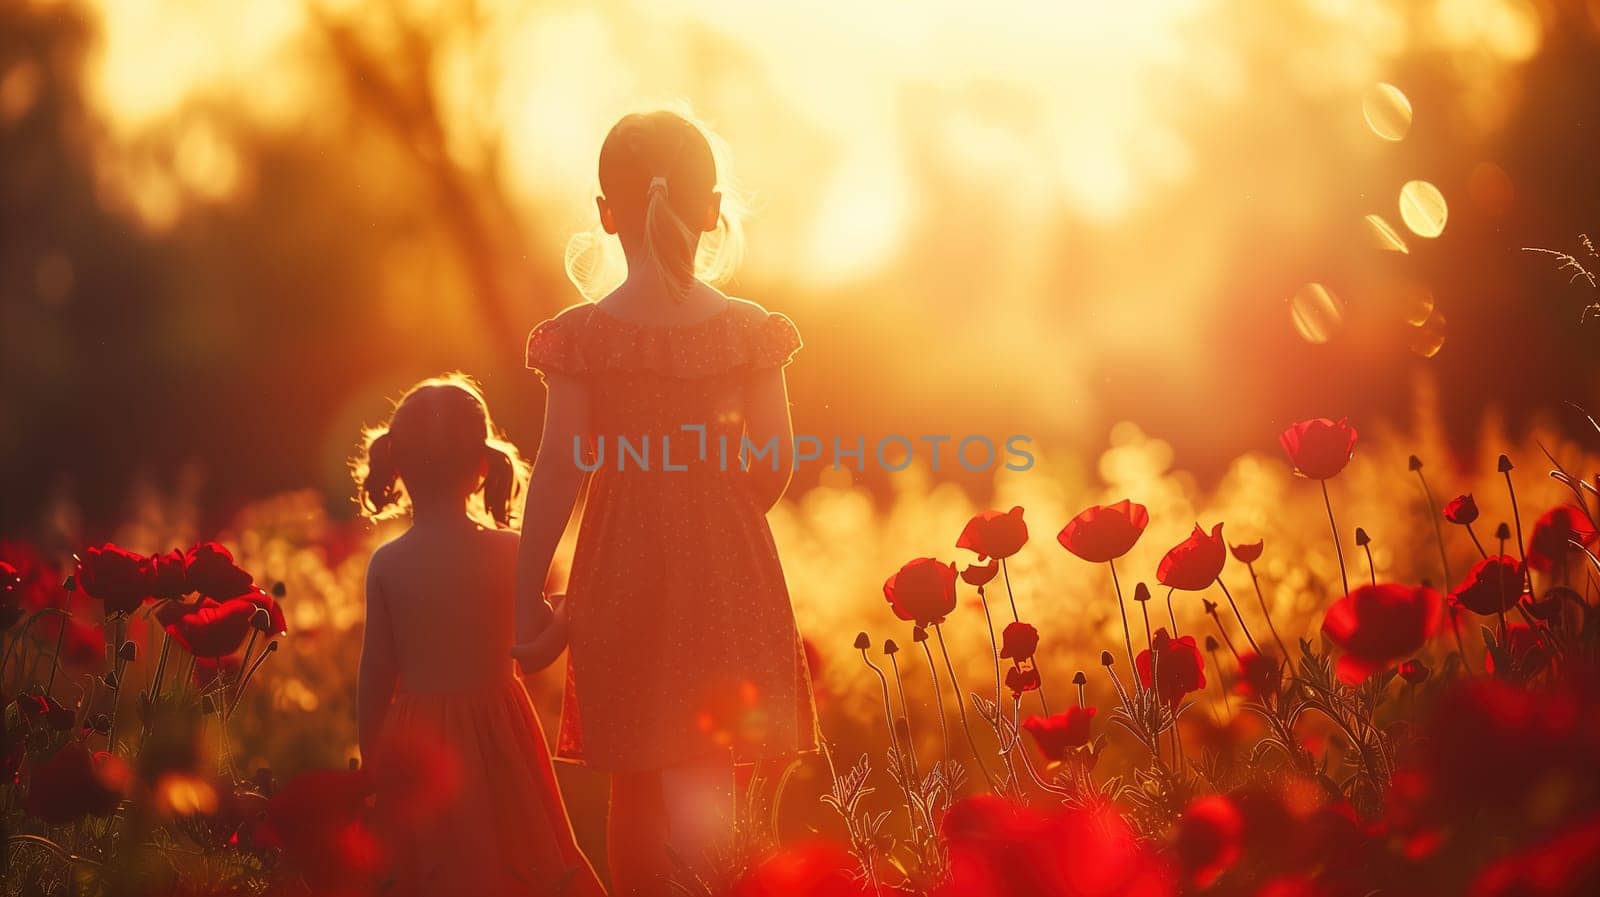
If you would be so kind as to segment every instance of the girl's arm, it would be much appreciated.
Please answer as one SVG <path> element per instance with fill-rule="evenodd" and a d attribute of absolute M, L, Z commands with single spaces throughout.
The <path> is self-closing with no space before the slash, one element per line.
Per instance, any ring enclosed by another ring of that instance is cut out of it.
<path fill-rule="evenodd" d="M 358 742 L 364 763 L 370 762 L 376 748 L 378 736 L 397 687 L 398 672 L 389 611 L 380 587 L 375 564 L 369 565 L 366 586 L 366 618 L 358 676 L 357 712 L 358 716 Z"/>
<path fill-rule="evenodd" d="M 764 512 L 770 510 L 784 494 L 793 474 L 793 430 L 784 371 L 780 366 L 755 372 L 746 387 L 746 434 L 755 451 L 763 450 L 770 440 L 776 439 L 776 466 L 765 457 L 752 459 L 747 473 L 747 484 L 759 507 Z"/>
<path fill-rule="evenodd" d="M 516 642 L 518 646 L 513 652 L 525 669 L 537 669 L 552 663 L 560 651 L 530 650 L 536 642 L 542 646 L 556 640 L 540 637 L 556 618 L 542 592 L 553 557 L 571 516 L 585 475 L 574 456 L 574 441 L 582 439 L 588 430 L 589 402 L 586 385 L 573 377 L 550 374 L 542 437 L 527 491 L 516 573 Z"/>

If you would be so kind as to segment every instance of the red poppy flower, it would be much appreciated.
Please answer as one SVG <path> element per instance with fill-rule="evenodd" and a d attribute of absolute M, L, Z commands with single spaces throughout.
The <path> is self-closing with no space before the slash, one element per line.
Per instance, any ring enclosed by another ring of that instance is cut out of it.
<path fill-rule="evenodd" d="M 1002 644 L 999 657 L 1006 659 L 1024 660 L 1033 656 L 1036 651 L 1040 635 L 1035 627 L 1025 622 L 1013 622 L 1005 627 L 1002 636 Z"/>
<path fill-rule="evenodd" d="M 1356 429 L 1349 425 L 1346 418 L 1336 422 L 1323 417 L 1294 423 L 1280 434 L 1280 443 L 1291 461 L 1297 474 L 1311 479 L 1326 480 L 1340 473 L 1353 455 L 1358 436 Z"/>
<path fill-rule="evenodd" d="M 69 741 L 50 758 L 33 770 L 24 806 L 28 814 L 51 824 L 64 824 L 89 816 L 107 816 L 116 809 L 130 781 L 130 773 L 125 763 L 117 756 L 108 752 L 91 753 L 81 742 Z"/>
<path fill-rule="evenodd" d="M 1338 674 L 1347 683 L 1358 684 L 1375 672 L 1417 652 L 1439 626 L 1442 600 L 1436 591 L 1427 587 L 1411 587 L 1398 584 L 1363 585 L 1336 602 L 1328 611 L 1322 629 L 1325 635 L 1344 652 L 1338 663 Z"/>
<path fill-rule="evenodd" d="M 1583 510 L 1572 504 L 1558 506 L 1545 513 L 1534 523 L 1527 551 L 1527 563 L 1532 569 L 1547 573 L 1558 569 L 1575 549 L 1572 543 L 1590 547 L 1600 538 L 1600 534 Z"/>
<path fill-rule="evenodd" d="M 183 552 L 175 549 L 171 552 L 153 555 L 148 559 L 151 596 L 158 599 L 179 599 L 188 592 L 186 568 L 187 563 Z"/>
<path fill-rule="evenodd" d="M 1474 498 L 1471 493 L 1458 495 L 1445 504 L 1443 511 L 1443 517 L 1449 522 L 1459 525 L 1469 525 L 1479 518 L 1479 510 Z"/>
<path fill-rule="evenodd" d="M 281 849 L 284 863 L 317 893 L 365 892 L 384 864 L 380 842 L 368 821 L 367 798 L 372 792 L 370 778 L 365 772 L 341 770 L 315 770 L 300 774 L 272 796 L 267 805 L 266 816 L 256 833 L 256 843 Z"/>
<path fill-rule="evenodd" d="M 961 579 L 971 585 L 981 587 L 992 581 L 999 572 L 999 563 L 997 559 L 992 559 L 985 565 L 969 565 L 961 570 Z"/>
<path fill-rule="evenodd" d="M 1264 549 L 1264 540 L 1258 540 L 1258 542 L 1235 545 L 1230 548 L 1235 559 L 1241 563 L 1252 564 L 1261 557 Z"/>
<path fill-rule="evenodd" d="M 1151 649 L 1142 650 L 1135 659 L 1138 675 L 1145 688 L 1155 688 L 1160 698 L 1171 706 L 1176 706 L 1187 694 L 1203 689 L 1206 684 L 1202 654 L 1194 636 L 1172 639 L 1164 627 L 1155 632 L 1152 642 L 1155 654 L 1153 659 Z"/>
<path fill-rule="evenodd" d="M 1268 696 L 1277 694 L 1281 687 L 1282 667 L 1277 659 L 1269 655 L 1247 652 L 1239 657 L 1239 679 L 1236 684 L 1236 690 L 1246 695 L 1257 696 Z"/>
<path fill-rule="evenodd" d="M 86 549 L 78 562 L 77 583 L 84 593 L 103 602 L 107 615 L 130 612 L 152 596 L 151 572 L 145 558 L 108 542 L 103 547 Z"/>
<path fill-rule="evenodd" d="M 164 601 L 155 608 L 152 615 L 159 625 L 164 629 L 172 625 L 184 616 L 203 608 L 220 606 L 220 602 L 208 597 L 202 597 L 192 603 L 179 600 L 172 600 Z"/>
<path fill-rule="evenodd" d="M 956 566 L 930 557 L 915 559 L 907 563 L 885 582 L 883 590 L 889 604 L 898 618 L 925 626 L 941 623 L 956 606 Z"/>
<path fill-rule="evenodd" d="M 253 584 L 253 576 L 235 565 L 232 555 L 225 547 L 215 542 L 203 542 L 192 547 L 186 555 L 186 577 L 188 590 L 220 600 L 224 600 L 241 595 L 250 590 Z"/>
<path fill-rule="evenodd" d="M 1032 735 L 1045 756 L 1053 760 L 1063 760 L 1069 750 L 1087 745 L 1091 737 L 1092 722 L 1096 714 L 1096 708 L 1072 706 L 1064 713 L 1054 714 L 1046 717 L 1031 716 L 1023 721 L 1022 727 Z"/>
<path fill-rule="evenodd" d="M 1005 673 L 1005 684 L 1012 692 L 1015 697 L 1019 698 L 1026 692 L 1038 690 L 1041 684 L 1041 678 L 1036 668 L 1031 667 L 1025 668 L 1014 666 Z"/>
<path fill-rule="evenodd" d="M 984 511 L 973 517 L 960 534 L 956 547 L 975 551 L 980 559 L 985 557 L 1001 559 L 1015 555 L 1028 540 L 1028 531 L 1023 519 L 1023 507 L 1017 506 L 1006 512 L 991 510 Z"/>
<path fill-rule="evenodd" d="M 166 626 L 166 631 L 186 649 L 198 658 L 217 658 L 231 653 L 239 648 L 249 631 L 257 606 L 247 599 L 237 598 L 221 603 L 190 605 L 191 609 Z"/>
<path fill-rule="evenodd" d="M 1554 897 L 1600 893 L 1600 815 L 1591 815 L 1537 844 L 1494 860 L 1479 872 L 1467 892 L 1467 897 Z"/>
<path fill-rule="evenodd" d="M 761 860 L 744 874 L 734 886 L 728 897 L 868 897 L 872 890 L 858 876 L 859 865 L 845 848 L 829 840 L 817 838 L 786 846 Z"/>
<path fill-rule="evenodd" d="M 1023 894 L 1044 897 L 1171 897 L 1177 892 L 1169 866 L 1136 836 L 1116 812 L 1109 809 L 1059 808 L 1048 811 L 1018 805 L 991 794 L 962 799 L 949 808 L 940 825 L 949 852 L 948 875 L 930 897 L 1016 897 Z"/>
<path fill-rule="evenodd" d="M 12 540 L 0 540 L 0 559 L 12 566 L 19 580 L 16 589 L 18 604 L 26 613 L 52 606 L 60 606 L 59 596 L 62 577 L 58 569 L 43 557 L 35 547 L 28 543 Z"/>
<path fill-rule="evenodd" d="M 1491 616 L 1513 608 L 1524 593 L 1524 569 L 1520 562 L 1508 555 L 1499 555 L 1482 559 L 1471 568 L 1465 578 L 1450 594 L 1452 601 L 1465 609 L 1484 616 Z"/>
<path fill-rule="evenodd" d="M 1179 821 L 1173 841 L 1173 848 L 1180 865 L 1197 889 L 1206 889 L 1241 857 L 1245 822 L 1244 816 L 1229 798 L 1219 795 L 1210 795 L 1196 799 L 1190 804 Z"/>
<path fill-rule="evenodd" d="M 1158 565 L 1157 578 L 1161 584 L 1184 591 L 1203 591 L 1217 580 L 1225 564 L 1227 553 L 1221 534 L 1223 524 L 1219 523 L 1208 536 L 1197 523 L 1191 535 L 1168 552 Z"/>
<path fill-rule="evenodd" d="M 1093 563 L 1105 563 L 1125 555 L 1136 543 L 1149 523 L 1149 515 L 1145 507 L 1126 499 L 1113 505 L 1096 505 L 1085 510 L 1071 520 L 1057 535 L 1058 542 L 1074 555 Z"/>

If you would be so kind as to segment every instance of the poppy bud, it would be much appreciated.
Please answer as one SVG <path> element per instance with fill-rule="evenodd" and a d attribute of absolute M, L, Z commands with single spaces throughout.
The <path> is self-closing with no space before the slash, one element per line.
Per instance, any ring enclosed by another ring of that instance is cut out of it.
<path fill-rule="evenodd" d="M 273 584 L 270 591 L 274 598 L 280 599 L 286 596 L 286 586 L 281 580 Z"/>
<path fill-rule="evenodd" d="M 1087 679 L 1086 675 L 1083 671 L 1079 670 L 1075 674 L 1072 680 L 1073 684 L 1081 686 L 1087 684 Z"/>
<path fill-rule="evenodd" d="M 920 643 L 926 641 L 928 637 L 926 628 L 919 625 L 913 627 L 913 642 Z"/>
<path fill-rule="evenodd" d="M 68 592 L 76 592 L 78 587 L 76 575 L 68 575 L 62 583 L 62 588 Z"/>
<path fill-rule="evenodd" d="M 1414 454 L 1411 454 L 1408 459 L 1408 469 L 1412 471 L 1418 471 L 1422 469 L 1423 464 L 1420 458 Z"/>
<path fill-rule="evenodd" d="M 1204 645 L 1206 652 L 1214 652 L 1218 649 L 1219 645 L 1215 637 L 1208 635 L 1205 640 Z"/>
<path fill-rule="evenodd" d="M 132 662 L 137 659 L 138 649 L 137 644 L 131 640 L 126 640 L 120 646 L 118 650 L 118 655 L 119 659 L 125 662 Z"/>
<path fill-rule="evenodd" d="M 1368 534 L 1363 528 L 1358 526 L 1355 531 L 1355 542 L 1358 547 L 1363 547 L 1370 544 L 1370 538 Z"/>
<path fill-rule="evenodd" d="M 1202 599 L 1204 612 L 1208 615 L 1215 615 L 1218 607 L 1217 603 L 1213 602 L 1208 599 Z"/>
<path fill-rule="evenodd" d="M 1143 602 L 1150 600 L 1151 596 L 1150 591 L 1144 582 L 1139 582 L 1136 587 L 1134 597 L 1134 601 Z"/>
<path fill-rule="evenodd" d="M 1399 666 L 1399 675 L 1407 682 L 1413 685 L 1419 684 L 1427 680 L 1431 673 L 1431 669 L 1419 659 L 1414 658 L 1403 663 Z"/>
<path fill-rule="evenodd" d="M 115 671 L 109 671 L 102 677 L 102 681 L 106 688 L 113 691 L 119 690 L 120 681 Z"/>
<path fill-rule="evenodd" d="M 854 648 L 857 650 L 867 650 L 872 645 L 869 637 L 865 631 L 858 633 L 854 641 Z"/>
<path fill-rule="evenodd" d="M 1101 654 L 1100 661 L 1103 666 L 1108 668 L 1114 665 L 1114 658 L 1110 651 L 1104 649 Z"/>
<path fill-rule="evenodd" d="M 1497 467 L 1499 473 L 1507 473 L 1513 470 L 1513 465 L 1507 454 L 1502 453 L 1498 456 Z"/>
<path fill-rule="evenodd" d="M 258 607 L 254 612 L 251 619 L 251 625 L 257 630 L 264 633 L 270 631 L 272 627 L 272 620 L 270 612 L 267 609 Z"/>
<path fill-rule="evenodd" d="M 1480 513 L 1474 498 L 1469 492 L 1458 496 L 1446 503 L 1443 512 L 1444 518 L 1452 523 L 1460 525 L 1469 525 L 1477 519 Z"/>
<path fill-rule="evenodd" d="M 1495 534 L 1496 539 L 1501 540 L 1509 540 L 1511 537 L 1510 527 L 1503 522 L 1498 525 Z"/>
<path fill-rule="evenodd" d="M 899 649 L 897 643 L 892 639 L 886 639 L 883 646 L 883 654 L 891 656 L 897 653 Z"/>
<path fill-rule="evenodd" d="M 93 716 L 90 722 L 90 726 L 95 733 L 103 735 L 109 734 L 110 728 L 110 717 L 104 713 L 100 713 Z"/>

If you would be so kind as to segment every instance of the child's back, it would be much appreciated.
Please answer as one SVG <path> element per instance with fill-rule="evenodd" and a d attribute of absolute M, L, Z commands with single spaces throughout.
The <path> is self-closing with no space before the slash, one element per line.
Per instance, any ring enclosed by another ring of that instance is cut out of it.
<path fill-rule="evenodd" d="M 379 815 L 394 879 L 388 895 L 603 895 L 592 869 L 576 846 L 550 761 L 545 736 L 511 661 L 517 535 L 504 529 L 519 470 L 515 449 L 496 440 L 481 397 L 469 380 L 448 379 L 421 383 L 402 401 L 386 431 L 372 433 L 357 469 L 364 507 L 377 517 L 393 506 L 410 509 L 412 527 L 373 554 L 367 576 L 367 616 L 360 670 L 358 710 L 362 757 L 375 776 Z"/>
<path fill-rule="evenodd" d="M 469 692 L 516 682 L 509 651 L 513 642 L 513 603 L 517 537 L 513 532 L 477 528 L 463 518 L 459 526 L 414 527 L 374 553 L 370 578 L 377 582 L 389 618 L 396 659 L 400 694 L 441 694 Z"/>

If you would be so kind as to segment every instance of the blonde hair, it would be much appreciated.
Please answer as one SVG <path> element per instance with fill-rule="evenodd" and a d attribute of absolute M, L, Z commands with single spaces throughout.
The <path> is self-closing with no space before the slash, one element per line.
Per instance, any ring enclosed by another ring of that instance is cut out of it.
<path fill-rule="evenodd" d="M 495 427 L 479 384 L 461 371 L 422 380 L 406 391 L 383 426 L 364 428 L 357 452 L 349 464 L 357 492 L 356 499 L 364 516 L 379 521 L 411 512 L 413 495 L 429 491 L 469 488 L 467 511 L 472 518 L 489 527 L 520 527 L 520 503 L 529 475 L 529 465 Z"/>
<path fill-rule="evenodd" d="M 687 110 L 686 104 L 623 115 L 608 133 L 600 151 L 599 188 L 619 217 L 635 219 L 617 224 L 620 228 L 634 223 L 640 228 L 642 263 L 653 268 L 671 294 L 680 298 L 692 279 L 718 284 L 729 282 L 742 259 L 744 246 L 743 222 L 749 202 L 731 174 L 731 156 L 725 142 Z M 617 287 L 626 276 L 627 265 L 618 240 L 609 239 L 597 220 L 591 229 L 574 234 L 567 242 L 564 263 L 568 278 L 587 299 L 596 300 Z M 722 194 L 717 226 L 705 233 L 687 223 L 708 204 L 713 190 Z M 690 266 L 686 248 L 698 237 L 699 243 Z"/>

